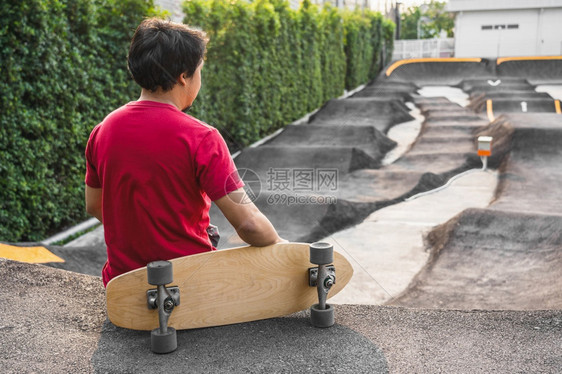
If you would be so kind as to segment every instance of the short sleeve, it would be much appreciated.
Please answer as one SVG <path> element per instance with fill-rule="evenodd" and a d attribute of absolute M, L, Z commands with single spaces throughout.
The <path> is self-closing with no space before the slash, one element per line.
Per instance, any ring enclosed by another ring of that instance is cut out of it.
<path fill-rule="evenodd" d="M 195 154 L 195 163 L 196 175 L 200 185 L 204 192 L 214 201 L 244 186 L 243 182 L 239 176 L 236 167 L 225 142 L 219 132 L 212 127 L 208 134 L 204 137 Z"/>
<path fill-rule="evenodd" d="M 86 171 L 85 182 L 89 187 L 96 188 L 100 188 L 102 187 L 99 176 L 96 169 L 95 165 L 95 161 L 93 156 L 94 152 L 93 150 L 95 141 L 95 137 L 99 128 L 99 125 L 95 127 L 90 135 L 86 148 L 85 152 L 86 164 Z"/>

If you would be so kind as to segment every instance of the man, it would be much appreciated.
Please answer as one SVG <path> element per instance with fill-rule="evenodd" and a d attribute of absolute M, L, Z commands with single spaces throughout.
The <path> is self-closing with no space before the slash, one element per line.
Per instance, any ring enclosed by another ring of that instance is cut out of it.
<path fill-rule="evenodd" d="M 184 113 L 193 103 L 201 86 L 201 73 L 207 40 L 205 34 L 184 25 L 156 19 L 147 19 L 140 24 L 133 37 L 128 56 L 128 67 L 134 79 L 142 88 L 140 98 L 114 111 L 92 130 L 86 149 L 86 211 L 103 222 L 107 247 L 108 259 L 102 271 L 104 286 L 115 276 L 143 266 L 154 260 L 163 260 L 215 250 L 208 235 L 210 202 L 214 201 L 245 242 L 255 246 L 264 246 L 282 241 L 268 219 L 251 203 L 242 202 L 244 198 L 243 186 L 224 140 L 216 129 Z"/>

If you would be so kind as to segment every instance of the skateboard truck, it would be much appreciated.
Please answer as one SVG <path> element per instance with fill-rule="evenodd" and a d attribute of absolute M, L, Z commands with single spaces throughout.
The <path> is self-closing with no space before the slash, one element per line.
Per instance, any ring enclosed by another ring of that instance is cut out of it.
<path fill-rule="evenodd" d="M 334 265 L 327 265 L 333 263 L 333 246 L 325 242 L 315 242 L 310 245 L 310 262 L 314 264 L 319 265 L 318 268 L 309 268 L 309 286 L 317 288 L 319 303 L 311 306 L 310 312 L 311 322 L 314 327 L 331 327 L 334 323 L 334 310 L 332 306 L 326 303 L 328 293 L 331 288 L 336 282 L 335 269 Z"/>
<path fill-rule="evenodd" d="M 172 283 L 173 279 L 172 263 L 168 261 L 155 261 L 147 264 L 147 278 L 149 284 L 157 286 L 157 289 L 152 289 L 147 291 L 147 304 L 149 309 L 158 309 L 159 327 L 151 331 L 151 350 L 156 353 L 169 353 L 177 349 L 177 338 L 176 331 L 173 327 L 168 327 L 168 320 L 175 306 L 180 305 L 180 295 L 178 287 L 165 287 L 166 284 Z"/>

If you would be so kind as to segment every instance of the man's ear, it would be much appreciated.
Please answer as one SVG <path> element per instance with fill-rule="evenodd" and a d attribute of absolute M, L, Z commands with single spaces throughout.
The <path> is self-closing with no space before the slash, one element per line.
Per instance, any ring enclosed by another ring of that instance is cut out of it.
<path fill-rule="evenodd" d="M 187 86 L 188 85 L 191 78 L 187 77 L 187 75 L 186 73 L 182 73 L 177 79 L 177 83 L 183 86 Z"/>

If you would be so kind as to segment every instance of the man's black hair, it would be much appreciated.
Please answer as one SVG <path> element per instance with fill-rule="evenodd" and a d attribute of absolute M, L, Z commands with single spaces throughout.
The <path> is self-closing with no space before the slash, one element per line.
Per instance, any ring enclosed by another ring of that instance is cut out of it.
<path fill-rule="evenodd" d="M 205 33 L 182 24 L 176 23 L 155 18 L 150 18 L 144 20 L 137 28 L 131 42 L 128 57 L 128 67 L 133 78 L 141 87 L 154 92 L 160 87 L 163 91 L 169 91 L 176 83 L 179 76 L 185 73 L 189 78 L 193 75 L 204 57 L 208 40 Z"/>

